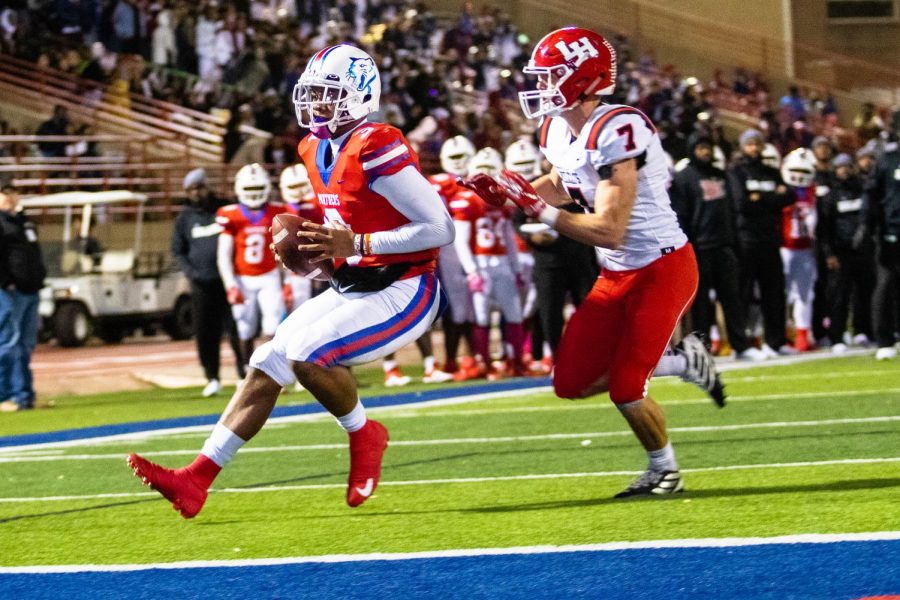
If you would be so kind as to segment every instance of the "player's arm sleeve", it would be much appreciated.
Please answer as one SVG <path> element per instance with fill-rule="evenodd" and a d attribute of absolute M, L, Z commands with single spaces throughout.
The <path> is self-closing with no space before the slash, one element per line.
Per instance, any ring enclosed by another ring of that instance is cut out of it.
<path fill-rule="evenodd" d="M 454 248 L 455 249 L 461 265 L 464 271 L 467 275 L 477 271 L 477 266 L 469 244 L 469 241 L 472 234 L 472 222 L 463 220 L 454 220 L 455 233 Z"/>
<path fill-rule="evenodd" d="M 607 121 L 599 125 L 599 131 L 590 131 L 587 147 L 592 166 L 600 172 L 602 178 L 609 179 L 603 175 L 614 164 L 630 159 L 636 159 L 641 163 L 655 134 L 655 130 L 647 117 L 636 111 L 614 115 Z"/>
<path fill-rule="evenodd" d="M 219 236 L 217 242 L 217 266 L 224 286 L 226 290 L 236 286 L 236 280 L 233 263 L 234 255 L 234 237 L 229 233 L 222 232 Z"/>
<path fill-rule="evenodd" d="M 369 184 L 371 189 L 388 200 L 393 207 L 411 222 L 389 231 L 376 232 L 369 235 L 372 254 L 385 254 L 414 252 L 447 245 L 453 242 L 455 230 L 451 218 L 438 193 L 414 165 L 408 164 L 399 171 L 389 174 L 379 176 Z"/>
<path fill-rule="evenodd" d="M 692 193 L 692 189 L 691 182 L 686 171 L 681 171 L 675 175 L 669 193 L 672 207 L 675 212 L 680 225 L 682 229 L 690 239 L 692 236 L 692 224 L 694 209 L 694 199 Z"/>

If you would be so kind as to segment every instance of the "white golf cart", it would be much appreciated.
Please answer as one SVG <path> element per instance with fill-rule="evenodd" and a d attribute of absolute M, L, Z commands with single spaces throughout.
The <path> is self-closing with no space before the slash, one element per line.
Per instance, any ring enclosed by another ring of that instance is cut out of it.
<path fill-rule="evenodd" d="M 34 218 L 40 217 L 39 233 L 48 275 L 46 286 L 41 292 L 39 310 L 42 320 L 42 338 L 55 337 L 61 347 L 83 346 L 92 334 L 109 343 L 117 343 L 137 329 L 152 335 L 160 326 L 174 339 L 188 339 L 192 333 L 192 315 L 189 283 L 168 259 L 168 243 L 144 252 L 141 246 L 144 229 L 144 206 L 148 196 L 128 191 L 70 192 L 25 198 L 20 203 Z M 72 236 L 73 222 L 81 221 L 76 234 Z M 62 233 L 54 239 L 47 234 L 55 229 Z M 93 238 L 95 228 L 101 233 Z"/>

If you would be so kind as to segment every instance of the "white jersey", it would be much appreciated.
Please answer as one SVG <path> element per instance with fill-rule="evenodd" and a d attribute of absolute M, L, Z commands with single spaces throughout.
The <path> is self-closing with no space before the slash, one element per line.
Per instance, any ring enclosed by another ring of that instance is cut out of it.
<path fill-rule="evenodd" d="M 688 240 L 679 225 L 667 192 L 668 164 L 659 138 L 651 121 L 639 110 L 628 106 L 603 104 L 596 109 L 577 137 L 573 137 L 563 118 L 544 118 L 540 130 L 541 151 L 555 168 L 572 199 L 589 211 L 594 211 L 595 189 L 613 164 L 631 158 L 637 159 L 639 166 L 636 197 L 623 243 L 617 250 L 597 248 L 598 256 L 603 267 L 613 271 L 631 270 L 643 267 L 683 246 Z"/>

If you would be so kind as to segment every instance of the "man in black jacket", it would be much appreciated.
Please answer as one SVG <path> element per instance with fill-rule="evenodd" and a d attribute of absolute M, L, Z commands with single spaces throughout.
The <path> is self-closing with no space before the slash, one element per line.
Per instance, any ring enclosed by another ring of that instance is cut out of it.
<path fill-rule="evenodd" d="M 728 337 L 737 359 L 763 360 L 767 357 L 764 352 L 751 346 L 746 335 L 746 314 L 740 295 L 738 258 L 735 249 L 737 243 L 735 213 L 726 173 L 713 165 L 713 141 L 708 137 L 696 133 L 688 139 L 689 164 L 676 173 L 669 194 L 680 224 L 694 247 L 699 271 L 699 280 L 697 294 L 691 309 L 694 328 L 709 336 L 710 327 L 715 322 L 715 307 L 710 298 L 710 290 L 715 290 L 716 297 L 723 310 Z"/>
<path fill-rule="evenodd" d="M 246 359 L 242 357 L 236 328 L 216 262 L 217 242 L 222 227 L 215 222 L 216 211 L 222 204 L 207 186 L 205 170 L 197 168 L 188 173 L 182 184 L 188 198 L 188 203 L 175 222 L 171 248 L 174 259 L 191 283 L 195 335 L 199 357 L 208 382 L 202 393 L 205 398 L 217 394 L 222 387 L 219 379 L 220 347 L 223 331 L 227 331 L 230 343 L 234 351 L 237 363 L 238 377 L 244 378 Z"/>
<path fill-rule="evenodd" d="M 0 402 L 0 411 L 9 412 L 33 408 L 35 397 L 30 361 L 32 353 L 37 343 L 39 290 L 43 287 L 46 272 L 34 225 L 18 208 L 18 196 L 8 180 L 0 181 Z"/>
<path fill-rule="evenodd" d="M 876 285 L 872 305 L 873 321 L 878 348 L 875 359 L 886 360 L 896 357 L 895 341 L 896 321 L 896 305 L 898 301 L 900 277 L 900 149 L 897 142 L 900 138 L 900 109 L 893 113 L 892 123 L 893 129 L 891 143 L 885 145 L 886 150 L 876 164 L 871 177 L 867 182 L 863 197 L 864 220 L 868 231 L 874 232 L 876 244 Z"/>
<path fill-rule="evenodd" d="M 845 352 L 847 347 L 843 339 L 847 323 L 851 295 L 854 291 L 853 315 L 854 343 L 866 344 L 872 335 L 870 305 L 874 283 L 874 255 L 871 240 L 856 234 L 862 223 L 862 181 L 854 172 L 853 160 L 848 154 L 839 154 L 834 161 L 834 177 L 828 194 L 819 200 L 817 208 L 818 215 L 817 242 L 825 258 L 828 307 L 830 318 L 828 334 L 833 352 L 837 354 Z"/>
<path fill-rule="evenodd" d="M 741 155 L 728 173 L 730 185 L 737 214 L 737 228 L 741 267 L 742 293 L 745 306 L 749 305 L 754 283 L 758 284 L 765 332 L 764 351 L 771 356 L 797 353 L 788 343 L 785 334 L 785 279 L 780 251 L 781 241 L 782 209 L 795 201 L 794 193 L 784 184 L 778 171 L 762 163 L 760 155 L 765 141 L 760 131 L 748 129 L 740 137 Z"/>

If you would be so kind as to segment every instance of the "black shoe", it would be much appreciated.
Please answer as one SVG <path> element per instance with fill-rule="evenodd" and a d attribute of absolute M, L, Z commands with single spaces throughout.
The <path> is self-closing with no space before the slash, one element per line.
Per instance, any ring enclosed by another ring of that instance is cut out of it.
<path fill-rule="evenodd" d="M 711 397 L 717 406 L 721 408 L 726 405 L 726 395 L 712 356 L 697 332 L 693 332 L 684 337 L 675 348 L 676 353 L 685 357 L 687 362 L 687 371 L 681 376 L 684 381 L 694 384 Z"/>
<path fill-rule="evenodd" d="M 645 496 L 657 496 L 668 495 L 683 492 L 684 488 L 683 481 L 679 471 L 656 471 L 648 469 L 634 481 L 623 491 L 615 495 L 615 498 L 625 498 Z"/>

